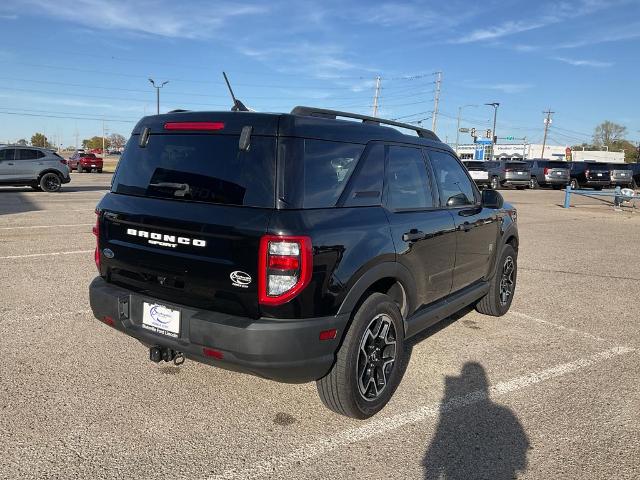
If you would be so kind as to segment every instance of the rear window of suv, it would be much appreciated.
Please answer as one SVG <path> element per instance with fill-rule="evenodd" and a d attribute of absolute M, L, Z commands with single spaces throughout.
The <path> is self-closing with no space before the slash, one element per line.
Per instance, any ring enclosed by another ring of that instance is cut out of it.
<path fill-rule="evenodd" d="M 140 135 L 133 135 L 126 146 L 119 163 L 112 187 L 113 193 L 186 201 L 270 208 L 274 206 L 275 165 L 276 137 L 252 136 L 249 151 L 239 149 L 239 135 L 177 134 L 151 135 L 145 148 L 139 146 Z"/>

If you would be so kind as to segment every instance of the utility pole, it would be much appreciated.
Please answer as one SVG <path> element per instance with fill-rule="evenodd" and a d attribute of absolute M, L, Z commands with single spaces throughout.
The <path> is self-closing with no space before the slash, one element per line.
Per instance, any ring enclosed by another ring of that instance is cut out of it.
<path fill-rule="evenodd" d="M 546 116 L 544 120 L 544 126 L 545 124 L 542 149 L 541 158 L 545 159 L 544 158 L 544 153 L 546 145 L 546 141 L 549 127 L 552 122 L 551 115 L 556 112 L 554 112 L 549 110 L 542 112 L 547 115 Z"/>
<path fill-rule="evenodd" d="M 435 134 L 437 126 L 437 118 L 439 110 L 439 102 L 441 86 L 442 78 L 442 71 L 437 71 L 439 72 L 435 72 L 436 78 L 435 84 L 435 88 L 434 109 L 432 119 L 432 130 Z"/>
<path fill-rule="evenodd" d="M 373 102 L 373 117 L 377 117 L 379 105 L 380 92 L 381 86 L 381 78 L 382 77 L 378 76 L 376 77 L 376 81 L 375 92 Z"/>
<path fill-rule="evenodd" d="M 499 102 L 493 102 L 491 103 L 487 103 L 484 105 L 493 107 L 494 109 L 493 126 L 491 138 L 491 156 L 489 160 L 493 160 L 495 150 L 496 138 L 497 138 L 496 129 L 497 111 L 500 104 Z"/>
<path fill-rule="evenodd" d="M 153 79 L 149 78 L 149 81 L 156 90 L 157 109 L 157 113 L 159 116 L 160 104 L 160 89 L 170 81 L 166 81 L 162 82 L 158 87 L 156 84 Z"/>

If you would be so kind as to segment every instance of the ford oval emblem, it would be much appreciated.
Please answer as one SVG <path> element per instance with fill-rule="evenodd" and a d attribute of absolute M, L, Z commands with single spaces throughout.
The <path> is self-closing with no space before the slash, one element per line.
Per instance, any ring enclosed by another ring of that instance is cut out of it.
<path fill-rule="evenodd" d="M 107 248 L 104 248 L 102 252 L 105 257 L 110 259 L 114 258 L 115 254 L 114 253 L 111 249 Z"/>
<path fill-rule="evenodd" d="M 233 286 L 243 288 L 247 288 L 252 281 L 251 276 L 245 272 L 241 271 L 234 271 L 230 273 L 230 278 Z"/>

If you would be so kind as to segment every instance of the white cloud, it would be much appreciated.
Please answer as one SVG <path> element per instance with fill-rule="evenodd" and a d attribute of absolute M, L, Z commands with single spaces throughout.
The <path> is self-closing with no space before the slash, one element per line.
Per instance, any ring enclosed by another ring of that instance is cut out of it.
<path fill-rule="evenodd" d="M 16 20 L 18 19 L 18 15 L 16 14 L 0 14 L 0 20 Z"/>
<path fill-rule="evenodd" d="M 606 62 L 594 60 L 578 59 L 574 59 L 563 57 L 555 57 L 552 59 L 574 66 L 584 67 L 605 68 L 610 67 L 615 64 L 611 62 Z"/>
<path fill-rule="evenodd" d="M 190 39 L 210 37 L 233 18 L 249 15 L 264 14 L 269 8 L 258 4 L 239 4 L 228 2 L 203 3 L 194 1 L 182 2 L 156 2 L 149 0 L 128 1 L 124 0 L 57 0 L 53 2 L 49 0 L 6 0 L 5 8 L 12 8 L 15 12 L 19 9 L 87 26 L 93 29 L 118 30 L 149 35 Z"/>

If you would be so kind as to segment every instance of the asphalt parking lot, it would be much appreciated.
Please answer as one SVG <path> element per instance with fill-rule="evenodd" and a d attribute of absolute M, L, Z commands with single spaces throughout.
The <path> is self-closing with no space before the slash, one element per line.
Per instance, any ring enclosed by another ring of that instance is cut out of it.
<path fill-rule="evenodd" d="M 275 478 L 512 478 L 640 478 L 640 331 L 638 327 L 640 288 L 640 213 L 618 212 L 599 201 L 576 199 L 574 209 L 562 210 L 563 191 L 503 191 L 505 198 L 518 206 L 521 242 L 517 293 L 510 313 L 501 318 L 485 317 L 472 311 L 432 329 L 414 345 L 411 362 L 403 381 L 389 405 L 375 418 L 361 423 L 338 416 L 323 408 L 313 384 L 285 385 L 189 362 L 180 367 L 152 364 L 143 345 L 94 320 L 89 310 L 87 288 L 95 273 L 92 228 L 95 204 L 108 189 L 110 174 L 75 174 L 60 194 L 46 194 L 18 188 L 0 188 L 0 474 L 0 478 L 195 478 L 206 479 Z"/>

